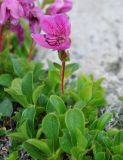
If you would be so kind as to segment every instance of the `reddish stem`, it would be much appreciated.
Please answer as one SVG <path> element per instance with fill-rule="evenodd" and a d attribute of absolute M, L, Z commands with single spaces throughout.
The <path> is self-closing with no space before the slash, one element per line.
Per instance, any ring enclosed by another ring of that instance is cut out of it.
<path fill-rule="evenodd" d="M 0 53 L 2 50 L 2 43 L 3 39 L 2 34 L 2 26 L 0 24 Z"/>
<path fill-rule="evenodd" d="M 29 51 L 28 60 L 31 61 L 32 60 L 34 45 L 35 47 L 34 41 L 32 39 L 31 45 Z"/>
<path fill-rule="evenodd" d="M 61 74 L 61 95 L 65 94 L 64 93 L 64 81 L 65 69 L 65 61 L 62 61 Z"/>

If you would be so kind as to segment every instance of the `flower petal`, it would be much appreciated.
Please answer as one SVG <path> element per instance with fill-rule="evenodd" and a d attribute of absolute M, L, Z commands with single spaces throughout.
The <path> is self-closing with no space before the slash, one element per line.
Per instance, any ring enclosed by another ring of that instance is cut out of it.
<path fill-rule="evenodd" d="M 47 10 L 48 14 L 54 14 L 58 13 L 58 12 L 64 5 L 64 4 L 63 0 L 57 0 L 52 4 L 51 4 L 49 8 Z"/>
<path fill-rule="evenodd" d="M 72 8 L 72 0 L 63 0 L 65 1 L 61 0 L 56 0 L 53 4 L 49 5 L 51 6 L 49 7 L 47 12 L 49 13 L 47 14 L 54 14 L 61 13 L 65 13 L 71 10 Z"/>
<path fill-rule="evenodd" d="M 31 35 L 33 39 L 34 39 L 36 43 L 46 48 L 56 50 L 64 50 L 70 48 L 70 43 L 71 45 L 70 39 L 67 39 L 62 43 L 58 45 L 57 42 L 57 37 L 51 37 L 53 38 L 48 41 L 46 41 L 46 37 L 45 36 L 47 35 L 33 34 Z"/>
<path fill-rule="evenodd" d="M 69 18 L 65 15 L 63 14 L 59 14 L 55 15 L 51 15 L 53 16 L 46 15 L 42 16 L 41 24 L 42 28 L 43 31 L 51 35 L 58 36 L 62 35 L 64 36 L 68 36 L 70 35 L 70 31 L 71 27 L 69 22 Z"/>
<path fill-rule="evenodd" d="M 3 2 L 6 6 L 7 9 L 10 10 L 10 13 L 13 18 L 18 19 L 20 15 L 21 17 L 24 13 L 22 6 L 21 6 L 17 0 L 4 0 L 4 2 Z"/>
<path fill-rule="evenodd" d="M 64 4 L 63 7 L 60 8 L 57 13 L 65 13 L 71 10 L 72 8 L 72 0 L 64 0 Z"/>
<path fill-rule="evenodd" d="M 6 6 L 3 2 L 3 4 L 1 4 L 0 9 L 0 24 L 3 24 L 5 22 L 6 18 Z"/>

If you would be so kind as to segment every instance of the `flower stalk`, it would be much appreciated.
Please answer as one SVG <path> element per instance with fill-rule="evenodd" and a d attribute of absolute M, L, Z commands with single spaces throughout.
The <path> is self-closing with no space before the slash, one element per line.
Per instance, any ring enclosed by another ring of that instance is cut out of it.
<path fill-rule="evenodd" d="M 61 87 L 60 85 L 61 91 L 61 95 L 64 95 L 64 81 L 65 69 L 65 61 L 62 61 L 61 74 Z"/>
<path fill-rule="evenodd" d="M 62 65 L 61 66 L 61 78 L 60 89 L 61 95 L 64 95 L 64 85 L 65 73 L 65 69 L 66 61 L 70 60 L 69 59 L 69 55 L 66 51 L 62 50 L 64 51 L 58 51 L 58 55 L 60 60 L 61 60 Z"/>

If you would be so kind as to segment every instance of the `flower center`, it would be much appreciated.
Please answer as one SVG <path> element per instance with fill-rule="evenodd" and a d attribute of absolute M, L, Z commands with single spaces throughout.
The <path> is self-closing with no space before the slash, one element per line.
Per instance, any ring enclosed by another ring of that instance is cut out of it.
<path fill-rule="evenodd" d="M 55 37 L 50 37 L 46 35 L 44 35 L 45 39 L 46 42 L 51 46 L 58 46 L 65 42 L 65 38 L 61 36 Z"/>

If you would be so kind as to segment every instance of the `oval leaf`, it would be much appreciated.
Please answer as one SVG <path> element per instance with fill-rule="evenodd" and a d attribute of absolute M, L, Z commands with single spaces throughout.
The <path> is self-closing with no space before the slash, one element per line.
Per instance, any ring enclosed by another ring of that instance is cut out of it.
<path fill-rule="evenodd" d="M 46 107 L 47 113 L 54 112 L 59 113 L 57 114 L 62 114 L 66 112 L 66 107 L 63 100 L 59 97 L 55 95 L 51 95 L 53 96 L 50 96 L 50 98 L 48 102 Z"/>
<path fill-rule="evenodd" d="M 44 133 L 49 139 L 53 139 L 54 140 L 58 137 L 59 133 L 60 123 L 56 115 L 52 113 L 50 114 L 49 114 L 46 116 L 45 117 L 42 122 L 42 128 Z"/>
<path fill-rule="evenodd" d="M 77 129 L 79 129 L 84 136 L 85 124 L 85 119 L 83 114 L 82 111 L 76 108 L 72 109 L 69 109 L 66 113 L 65 118 L 65 122 L 68 129 L 71 135 L 72 139 L 72 140 L 74 144 L 77 143 Z"/>
<path fill-rule="evenodd" d="M 9 117 L 11 116 L 13 111 L 13 107 L 11 101 L 8 99 L 3 100 L 0 104 L 0 116 L 4 116 Z"/>
<path fill-rule="evenodd" d="M 29 103 L 33 102 L 32 101 L 33 85 L 33 76 L 31 72 L 28 73 L 23 77 L 22 82 L 22 91 L 23 93 L 26 97 Z"/>

